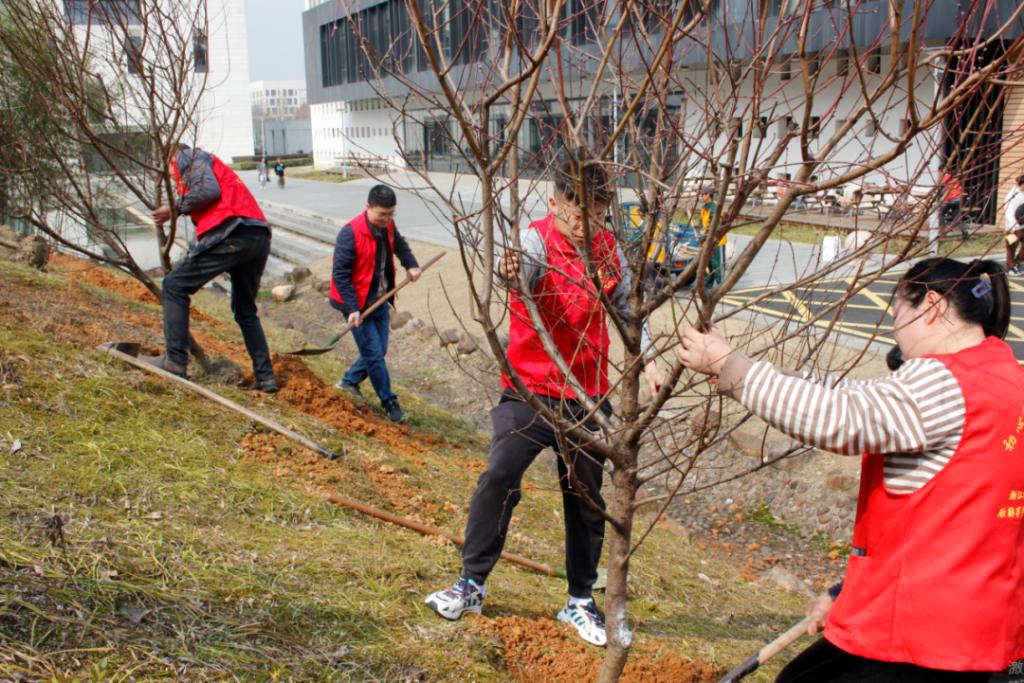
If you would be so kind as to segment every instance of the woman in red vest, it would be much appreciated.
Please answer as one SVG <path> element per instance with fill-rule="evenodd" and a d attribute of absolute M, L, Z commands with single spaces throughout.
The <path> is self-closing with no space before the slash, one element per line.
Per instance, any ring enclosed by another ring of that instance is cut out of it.
<path fill-rule="evenodd" d="M 916 263 L 896 286 L 894 335 L 905 362 L 885 378 L 861 381 L 789 375 L 733 349 L 717 331 L 685 330 L 677 354 L 686 367 L 719 377 L 719 390 L 740 401 L 746 408 L 780 430 L 812 446 L 842 454 L 862 455 L 861 485 L 852 548 L 844 581 L 832 607 L 826 597 L 817 614 L 824 623 L 824 636 L 791 662 L 777 679 L 784 682 L 909 681 L 981 681 L 1024 655 L 1024 371 L 1004 341 L 1011 314 L 1006 272 L 996 262 L 931 258 Z"/>
<path fill-rule="evenodd" d="M 166 351 L 162 356 L 143 356 L 141 360 L 183 377 L 187 374 L 190 297 L 216 276 L 228 272 L 231 279 L 231 307 L 253 365 L 256 389 L 270 394 L 278 390 L 264 333 L 257 313 L 256 298 L 262 274 L 270 252 L 270 227 L 256 200 L 236 174 L 216 156 L 203 150 L 182 145 L 168 162 L 180 195 L 176 213 L 190 216 L 195 226 L 195 237 L 184 260 L 163 279 L 164 330 Z M 171 218 L 171 207 L 164 205 L 153 211 L 152 218 L 159 226 Z"/>
<path fill-rule="evenodd" d="M 582 422 L 588 430 L 600 431 L 599 421 L 589 415 L 577 392 L 584 392 L 607 416 L 612 410 L 607 400 L 609 336 L 605 310 L 584 256 L 583 205 L 591 223 L 591 255 L 605 294 L 625 320 L 631 315 L 627 299 L 631 286 L 625 258 L 603 223 L 614 189 L 602 168 L 570 161 L 559 170 L 548 216 L 531 224 L 521 237 L 522 256 L 509 249 L 499 267 L 499 277 L 510 289 L 509 366 L 529 393 L 570 422 Z M 526 470 L 543 449 L 549 447 L 561 453 L 557 463 L 563 498 L 569 599 L 556 618 L 573 626 L 584 641 L 600 646 L 607 644 L 603 616 L 591 595 L 603 542 L 602 457 L 585 452 L 525 403 L 510 375 L 502 374 L 502 398 L 492 412 L 493 435 L 486 471 L 481 475 L 471 501 L 463 549 L 461 576 L 451 588 L 430 594 L 424 602 L 444 618 L 453 620 L 468 612 L 480 613 L 486 592 L 485 581 L 501 555 L 513 510 L 521 498 L 521 481 Z M 542 325 L 575 381 L 568 381 L 547 351 L 527 308 L 528 301 L 535 305 Z M 653 394 L 663 380 L 654 361 L 649 359 L 644 373 Z M 580 174 L 584 193 L 582 201 L 577 196 L 575 179 Z M 645 328 L 640 348 L 650 348 Z"/>

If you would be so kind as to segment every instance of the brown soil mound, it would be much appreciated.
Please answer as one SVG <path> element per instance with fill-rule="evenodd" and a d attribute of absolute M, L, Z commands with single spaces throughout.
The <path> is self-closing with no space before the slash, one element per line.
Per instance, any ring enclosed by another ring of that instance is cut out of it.
<path fill-rule="evenodd" d="M 490 619 L 478 619 L 479 629 L 484 633 L 498 637 L 503 645 L 506 667 L 513 680 L 525 683 L 572 683 L 583 680 L 595 680 L 600 669 L 602 654 L 584 644 L 571 634 L 568 627 L 549 618 L 531 619 L 515 616 Z M 694 661 L 687 660 L 673 653 L 652 654 L 647 651 L 634 650 L 620 679 L 624 683 L 661 683 L 669 680 L 675 683 L 700 683 L 717 681 L 723 672 L 700 660 Z"/>
<path fill-rule="evenodd" d="M 446 504 L 451 509 L 452 503 L 428 500 L 425 494 L 409 483 L 408 476 L 387 465 L 382 465 L 369 459 L 357 460 L 355 455 L 351 454 L 336 461 L 329 461 L 307 449 L 298 448 L 284 437 L 276 434 L 250 433 L 244 437 L 241 445 L 246 460 L 261 463 L 270 467 L 276 477 L 291 479 L 305 490 L 317 496 L 338 495 L 344 497 L 358 497 L 358 488 L 366 484 L 372 486 L 372 492 L 364 493 L 367 503 L 379 506 L 381 501 L 387 501 L 391 510 L 420 523 L 437 526 Z"/>
<path fill-rule="evenodd" d="M 157 297 L 141 283 L 136 280 L 118 276 L 106 269 L 92 263 L 63 254 L 55 253 L 49 259 L 49 270 L 63 274 L 73 280 L 82 281 L 117 293 L 132 300 L 144 303 L 158 303 Z M 216 327 L 221 327 L 221 322 L 192 307 L 190 314 L 192 319 Z"/>
<path fill-rule="evenodd" d="M 157 353 L 162 347 L 162 320 L 159 312 L 130 312 L 123 309 L 112 310 L 78 286 L 82 280 L 139 301 L 152 301 L 152 295 L 140 283 L 117 276 L 93 264 L 64 255 L 55 255 L 55 266 L 69 277 L 68 286 L 62 290 L 42 289 L 14 283 L 5 283 L 0 290 L 0 318 L 20 320 L 42 333 L 72 344 L 91 347 L 113 340 L 140 341 L 146 353 Z M 436 445 L 439 439 L 417 434 L 373 414 L 368 407 L 357 407 L 337 390 L 324 383 L 297 357 L 277 355 L 273 361 L 281 390 L 278 396 L 301 411 L 324 421 L 345 433 L 358 432 L 377 438 L 399 453 L 424 454 L 423 445 Z M 224 356 L 246 369 L 252 363 L 241 345 L 225 342 L 194 327 L 192 333 L 209 356 Z"/>
<path fill-rule="evenodd" d="M 389 446 L 405 454 L 418 454 L 424 451 L 411 437 L 407 428 L 377 419 L 367 419 L 370 413 L 369 408 L 356 406 L 345 394 L 328 385 L 309 369 L 302 360 L 294 356 L 275 354 L 272 361 L 280 389 L 279 396 L 306 414 L 316 417 L 346 433 L 356 432 L 379 439 Z"/>

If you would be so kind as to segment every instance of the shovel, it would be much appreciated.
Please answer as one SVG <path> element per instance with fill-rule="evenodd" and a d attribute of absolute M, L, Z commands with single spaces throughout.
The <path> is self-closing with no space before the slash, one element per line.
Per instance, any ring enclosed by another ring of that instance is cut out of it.
<path fill-rule="evenodd" d="M 805 634 L 810 622 L 810 617 L 806 617 L 797 623 L 742 663 L 728 672 L 724 677 L 720 679 L 719 683 L 734 683 L 745 677 L 756 670 L 763 664 Z"/>
<path fill-rule="evenodd" d="M 324 346 L 317 348 L 303 348 L 295 351 L 285 352 L 285 355 L 318 355 L 328 352 L 334 348 L 343 336 L 353 328 L 346 322 L 337 333 L 329 339 Z M 394 294 L 413 281 L 407 277 L 403 281 L 379 298 L 362 313 L 364 317 L 386 303 Z M 446 252 L 440 252 L 420 267 L 422 273 L 444 256 Z"/>

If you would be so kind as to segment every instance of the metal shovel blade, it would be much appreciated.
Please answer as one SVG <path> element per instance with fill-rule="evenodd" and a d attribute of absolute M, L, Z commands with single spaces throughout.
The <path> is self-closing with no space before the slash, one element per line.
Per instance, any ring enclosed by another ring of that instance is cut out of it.
<path fill-rule="evenodd" d="M 337 332 L 323 347 L 317 348 L 305 348 L 285 353 L 284 355 L 295 355 L 299 356 L 318 355 L 331 351 L 337 344 L 343 335 L 343 332 Z"/>
<path fill-rule="evenodd" d="M 119 352 L 132 357 L 138 357 L 141 349 L 141 344 L 136 342 L 112 341 L 101 344 L 100 348 L 105 351 L 112 350 Z"/>

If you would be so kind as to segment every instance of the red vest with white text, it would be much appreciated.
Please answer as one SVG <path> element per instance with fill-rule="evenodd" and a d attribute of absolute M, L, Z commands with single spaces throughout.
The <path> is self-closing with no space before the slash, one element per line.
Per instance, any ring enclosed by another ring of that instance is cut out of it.
<path fill-rule="evenodd" d="M 547 253 L 547 267 L 534 288 L 532 298 L 539 310 L 541 320 L 569 368 L 589 397 L 602 395 L 608 392 L 608 360 L 609 338 L 605 314 L 592 278 L 586 271 L 584 259 L 572 242 L 557 230 L 552 215 L 531 224 L 543 237 Z M 520 294 L 514 288 L 511 293 L 510 339 L 507 354 L 508 361 L 531 392 L 548 396 L 572 399 L 578 398 L 545 350 Z M 621 278 L 614 236 L 606 230 L 601 230 L 593 235 L 593 253 L 601 285 L 609 296 Z M 513 388 L 511 380 L 503 373 L 502 387 Z"/>
<path fill-rule="evenodd" d="M 249 218 L 267 222 L 265 217 L 257 202 L 236 173 L 221 161 L 217 156 L 210 154 L 212 158 L 212 169 L 221 191 L 220 199 L 201 210 L 195 211 L 190 215 L 196 227 L 196 239 L 202 238 L 203 234 L 216 227 L 229 218 L 236 217 Z M 188 190 L 175 161 L 172 166 L 179 193 L 183 197 Z"/>
<path fill-rule="evenodd" d="M 965 423 L 959 447 L 946 466 L 924 486 L 912 494 L 897 495 L 885 490 L 882 455 L 863 455 L 860 491 L 853 544 L 842 591 L 828 617 L 825 638 L 848 653 L 878 660 L 910 663 L 929 668 L 963 671 L 998 671 L 1024 655 L 1024 373 L 1005 342 L 990 336 L 982 343 L 954 354 L 930 356 L 945 364 L 960 385 L 966 408 Z"/>
<path fill-rule="evenodd" d="M 361 312 L 365 308 L 376 265 L 377 242 L 368 223 L 364 212 L 347 223 L 353 228 L 356 259 L 352 269 L 352 283 L 357 295 L 357 306 Z M 388 280 L 394 287 L 396 270 L 394 262 L 395 245 L 394 241 L 395 225 L 393 221 L 389 221 L 386 232 L 390 255 L 385 261 L 385 269 Z M 339 304 L 343 301 L 332 275 L 330 291 L 330 298 Z"/>

